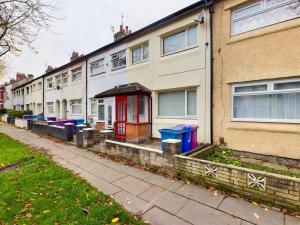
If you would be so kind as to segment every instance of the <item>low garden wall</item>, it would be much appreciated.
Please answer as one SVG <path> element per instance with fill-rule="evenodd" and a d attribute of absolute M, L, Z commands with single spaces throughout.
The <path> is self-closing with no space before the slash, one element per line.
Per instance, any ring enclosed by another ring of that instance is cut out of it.
<path fill-rule="evenodd" d="M 189 179 L 197 183 L 204 183 L 225 189 L 231 192 L 239 194 L 250 199 L 259 201 L 295 211 L 300 211 L 300 179 L 266 172 L 219 163 L 178 155 L 176 155 L 174 159 L 174 171 L 177 176 L 185 179 Z"/>
<path fill-rule="evenodd" d="M 54 137 L 64 141 L 72 141 L 73 139 L 73 135 L 72 126 L 68 127 L 67 126 L 69 125 L 65 125 L 65 127 L 58 126 L 54 125 L 50 125 L 43 123 L 38 122 L 34 122 L 32 125 L 32 131 L 38 134 L 46 135 Z"/>
<path fill-rule="evenodd" d="M 21 128 L 26 128 L 27 130 L 27 120 L 16 118 L 15 121 L 15 126 Z"/>

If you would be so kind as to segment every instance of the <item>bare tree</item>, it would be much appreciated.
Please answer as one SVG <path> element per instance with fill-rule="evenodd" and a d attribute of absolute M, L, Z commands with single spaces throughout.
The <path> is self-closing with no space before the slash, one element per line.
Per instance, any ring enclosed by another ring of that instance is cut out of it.
<path fill-rule="evenodd" d="M 9 52 L 16 53 L 20 52 L 23 45 L 28 45 L 30 48 L 33 42 L 41 29 L 49 29 L 51 22 L 55 20 L 54 14 L 56 9 L 54 2 L 54 0 L 0 0 L 0 58 Z"/>

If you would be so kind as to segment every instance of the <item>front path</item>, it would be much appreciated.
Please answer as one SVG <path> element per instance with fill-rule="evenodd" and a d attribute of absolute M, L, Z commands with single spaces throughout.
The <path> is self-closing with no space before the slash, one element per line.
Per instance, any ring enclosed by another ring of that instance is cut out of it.
<path fill-rule="evenodd" d="M 200 187 L 175 181 L 138 169 L 120 164 L 110 160 L 100 157 L 94 153 L 71 145 L 55 142 L 41 137 L 29 131 L 15 128 L 9 125 L 0 123 L 0 132 L 5 133 L 15 139 L 32 146 L 40 148 L 45 148 L 49 154 L 53 156 L 54 161 L 78 174 L 96 188 L 108 195 L 113 196 L 115 200 L 125 207 L 129 212 L 140 214 L 145 220 L 154 225 L 184 225 L 188 224 L 211 225 L 249 225 L 253 224 L 264 225 L 293 225 L 300 224 L 300 220 L 294 218 L 272 210 L 267 210 L 247 202 L 242 199 L 238 199 L 226 196 L 218 192 L 210 191 Z"/>

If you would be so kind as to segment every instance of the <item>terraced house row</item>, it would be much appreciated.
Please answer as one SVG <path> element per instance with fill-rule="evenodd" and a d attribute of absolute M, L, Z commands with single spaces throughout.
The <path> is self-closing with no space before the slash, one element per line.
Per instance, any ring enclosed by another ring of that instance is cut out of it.
<path fill-rule="evenodd" d="M 300 50 L 299 46 L 300 34 L 300 0 L 202 0 L 168 16 L 135 32 L 131 32 L 127 27 L 120 26 L 120 30 L 114 35 L 115 41 L 84 56 L 74 52 L 69 62 L 57 68 L 49 67 L 46 73 L 35 79 L 30 78 L 25 82 L 10 88 L 4 87 L 6 96 L 11 89 L 12 95 L 3 100 L 16 109 L 31 109 L 35 114 L 44 113 L 44 117 L 55 116 L 59 119 L 83 118 L 87 122 L 101 129 L 114 129 L 117 138 L 131 140 L 137 136 L 141 140 L 149 135 L 155 138 L 160 138 L 159 129 L 181 124 L 193 124 L 198 126 L 198 141 L 211 144 L 221 144 L 236 150 L 254 153 L 300 159 L 300 147 L 299 143 L 300 133 Z"/>

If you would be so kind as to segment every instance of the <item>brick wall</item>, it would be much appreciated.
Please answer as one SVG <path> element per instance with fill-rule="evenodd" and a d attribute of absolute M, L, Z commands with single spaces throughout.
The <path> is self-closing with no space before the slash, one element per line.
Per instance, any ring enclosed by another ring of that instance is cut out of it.
<path fill-rule="evenodd" d="M 222 188 L 234 193 L 239 194 L 252 200 L 256 200 L 292 210 L 300 211 L 300 179 L 261 171 L 238 167 L 220 163 L 216 163 L 204 160 L 192 158 L 189 157 L 176 155 L 174 161 L 174 171 L 178 177 L 188 178 L 197 183 L 204 183 Z"/>
<path fill-rule="evenodd" d="M 142 124 L 126 123 L 126 141 L 133 143 L 139 143 L 144 142 L 149 140 L 150 134 L 150 124 Z"/>

